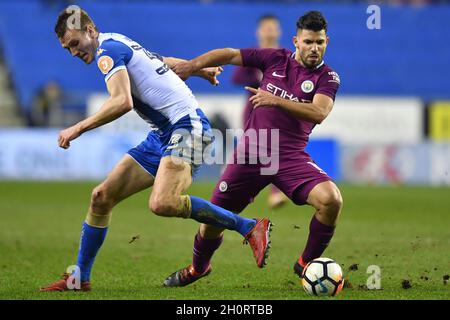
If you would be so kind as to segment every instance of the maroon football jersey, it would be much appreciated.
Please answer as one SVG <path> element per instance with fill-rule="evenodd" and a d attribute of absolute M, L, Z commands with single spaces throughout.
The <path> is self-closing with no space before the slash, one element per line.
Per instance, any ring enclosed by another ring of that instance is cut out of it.
<path fill-rule="evenodd" d="M 315 94 L 324 94 L 334 100 L 340 84 L 339 75 L 323 62 L 313 69 L 308 69 L 295 60 L 294 53 L 286 49 L 241 49 L 243 66 L 258 68 L 264 73 L 260 84 L 260 88 L 282 98 L 298 102 L 311 103 Z M 280 154 L 285 155 L 294 152 L 304 151 L 315 124 L 306 120 L 296 119 L 290 114 L 277 107 L 259 107 L 252 110 L 244 130 L 253 129 L 279 129 L 279 138 Z"/>

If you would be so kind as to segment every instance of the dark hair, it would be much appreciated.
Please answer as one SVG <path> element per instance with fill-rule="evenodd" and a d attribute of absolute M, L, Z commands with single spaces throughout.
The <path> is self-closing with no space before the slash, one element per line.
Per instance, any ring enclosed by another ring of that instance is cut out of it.
<path fill-rule="evenodd" d="M 299 18 L 296 24 L 297 26 L 297 30 L 301 29 L 302 30 L 307 30 L 318 31 L 325 30 L 326 33 L 327 31 L 327 26 L 328 28 L 327 22 L 325 18 L 320 11 L 310 11 L 304 15 Z"/>
<path fill-rule="evenodd" d="M 259 18 L 257 22 L 259 24 L 260 24 L 264 21 L 268 20 L 272 20 L 279 21 L 278 17 L 273 14 L 266 14 L 259 17 Z"/>
<path fill-rule="evenodd" d="M 93 21 L 87 13 L 87 12 L 81 9 L 80 7 L 72 5 L 63 10 L 59 15 L 57 21 L 55 25 L 55 32 L 59 38 L 63 38 L 68 28 L 69 29 L 73 29 L 82 31 L 86 31 L 87 26 L 90 24 L 97 30 L 95 25 Z M 73 16 L 79 14 L 79 17 Z"/>

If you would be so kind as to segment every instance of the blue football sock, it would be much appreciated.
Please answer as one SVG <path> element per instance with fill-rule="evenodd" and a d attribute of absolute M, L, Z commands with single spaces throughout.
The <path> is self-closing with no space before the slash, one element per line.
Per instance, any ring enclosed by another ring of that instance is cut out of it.
<path fill-rule="evenodd" d="M 243 237 L 256 225 L 256 220 L 244 218 L 232 212 L 215 205 L 210 202 L 200 198 L 192 196 L 190 196 L 192 209 L 190 218 L 202 223 L 208 224 L 213 226 L 238 231 Z"/>
<path fill-rule="evenodd" d="M 81 281 L 88 281 L 90 278 L 91 270 L 96 256 L 98 251 L 103 243 L 107 233 L 108 228 L 102 228 L 94 227 L 89 225 L 85 222 L 82 227 L 80 242 L 80 249 L 79 249 L 77 265 L 80 269 L 81 275 Z"/>

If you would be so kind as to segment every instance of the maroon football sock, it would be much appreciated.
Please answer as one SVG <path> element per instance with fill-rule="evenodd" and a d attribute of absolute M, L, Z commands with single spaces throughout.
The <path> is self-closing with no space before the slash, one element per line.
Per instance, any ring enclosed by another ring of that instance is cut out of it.
<path fill-rule="evenodd" d="M 317 220 L 315 216 L 311 219 L 310 227 L 310 231 L 306 246 L 301 256 L 298 261 L 302 266 L 306 265 L 308 263 L 312 260 L 320 257 L 325 250 L 328 246 L 330 241 L 333 236 L 335 228 L 334 226 L 328 226 L 323 224 Z"/>
<path fill-rule="evenodd" d="M 193 256 L 193 260 L 192 264 L 196 272 L 201 273 L 205 272 L 210 264 L 211 259 L 215 251 L 221 244 L 223 239 L 223 234 L 218 238 L 212 239 L 208 239 L 204 238 L 198 233 L 197 233 L 194 240 Z"/>

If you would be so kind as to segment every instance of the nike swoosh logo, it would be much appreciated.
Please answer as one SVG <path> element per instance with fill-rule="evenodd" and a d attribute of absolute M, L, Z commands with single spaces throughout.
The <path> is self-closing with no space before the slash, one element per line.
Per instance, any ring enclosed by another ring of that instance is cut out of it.
<path fill-rule="evenodd" d="M 278 77 L 283 78 L 287 76 L 283 75 L 280 75 L 275 72 L 274 72 L 271 74 L 275 77 Z"/>

